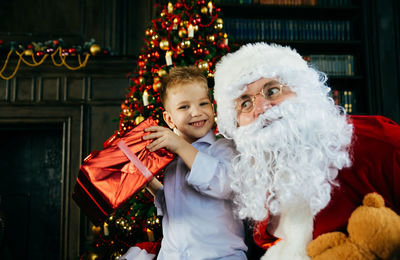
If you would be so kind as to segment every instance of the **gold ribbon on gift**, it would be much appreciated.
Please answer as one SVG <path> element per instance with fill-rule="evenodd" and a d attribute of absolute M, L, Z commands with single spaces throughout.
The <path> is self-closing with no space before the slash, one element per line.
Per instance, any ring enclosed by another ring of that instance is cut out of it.
<path fill-rule="evenodd" d="M 21 53 L 14 50 L 10 50 L 8 54 L 5 62 L 3 66 L 0 71 L 0 76 L 2 79 L 9 80 L 15 76 L 19 68 L 22 60 L 22 62 L 31 67 L 36 67 L 42 64 L 46 59 L 50 55 L 53 63 L 55 66 L 60 67 L 64 65 L 67 68 L 71 70 L 77 70 L 82 68 L 86 66 L 88 60 L 90 55 L 88 52 L 85 56 L 83 63 L 80 54 L 77 55 L 79 65 L 75 67 L 68 65 L 66 61 L 66 57 L 62 53 L 62 49 L 63 48 L 59 47 L 51 54 L 44 54 L 40 61 L 36 61 L 33 51 L 29 49 Z M 3 74 L 8 64 L 10 58 L 13 52 L 19 57 L 17 64 L 13 72 L 10 76 L 6 76 Z M 27 61 L 23 56 L 31 56 L 32 62 Z M 59 58 L 59 62 L 56 61 L 55 57 L 58 53 Z"/>

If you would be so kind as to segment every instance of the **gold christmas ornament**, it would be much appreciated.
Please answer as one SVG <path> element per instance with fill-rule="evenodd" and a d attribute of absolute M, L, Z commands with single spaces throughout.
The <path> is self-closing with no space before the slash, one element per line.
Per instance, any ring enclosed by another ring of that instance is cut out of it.
<path fill-rule="evenodd" d="M 198 66 L 199 69 L 203 70 L 207 70 L 208 68 L 208 62 L 206 61 L 200 61 L 197 66 Z"/>
<path fill-rule="evenodd" d="M 119 252 L 114 252 L 112 255 L 113 259 L 117 260 L 123 255 Z"/>
<path fill-rule="evenodd" d="M 153 90 L 157 92 L 161 87 L 162 83 L 160 82 L 160 78 L 158 77 L 154 77 L 153 82 Z"/>
<path fill-rule="evenodd" d="M 153 85 L 153 90 L 157 92 L 158 92 L 162 85 L 162 84 L 159 80 L 158 82 L 154 82 Z"/>
<path fill-rule="evenodd" d="M 138 79 L 139 84 L 144 84 L 145 82 L 145 78 L 143 76 L 139 76 Z"/>
<path fill-rule="evenodd" d="M 154 29 L 148 28 L 150 29 L 146 29 L 145 34 L 147 36 L 148 36 L 152 35 L 154 31 L 152 30 Z"/>
<path fill-rule="evenodd" d="M 25 56 L 32 56 L 33 54 L 33 53 L 32 49 L 28 49 L 23 52 Z"/>
<path fill-rule="evenodd" d="M 178 32 L 179 37 L 181 38 L 185 38 L 187 35 L 187 30 L 185 28 L 181 27 Z"/>
<path fill-rule="evenodd" d="M 140 115 L 136 117 L 135 120 L 135 124 L 137 125 L 141 123 L 145 118 L 141 115 Z"/>
<path fill-rule="evenodd" d="M 164 69 L 160 69 L 158 72 L 159 77 L 162 77 L 166 75 L 167 73 Z"/>
<path fill-rule="evenodd" d="M 207 35 L 206 39 L 207 37 L 207 41 L 212 42 L 216 41 L 215 40 L 215 36 L 213 35 Z"/>
<path fill-rule="evenodd" d="M 217 30 L 222 30 L 223 28 L 223 24 L 222 23 L 218 23 L 213 27 Z"/>
<path fill-rule="evenodd" d="M 216 24 L 223 24 L 223 19 L 221 18 L 217 18 L 216 20 Z"/>
<path fill-rule="evenodd" d="M 154 41 L 158 39 L 159 37 L 159 35 L 157 34 L 153 34 L 155 35 L 152 35 L 151 39 Z"/>
<path fill-rule="evenodd" d="M 194 25 L 193 27 L 195 32 L 197 32 L 199 28 L 199 26 L 198 25 Z"/>
<path fill-rule="evenodd" d="M 214 76 L 214 74 L 210 72 L 207 74 L 208 79 L 209 78 L 213 78 Z"/>
<path fill-rule="evenodd" d="M 177 47 L 176 53 L 179 55 L 183 53 L 184 52 L 183 48 L 179 45 Z"/>
<path fill-rule="evenodd" d="M 97 226 L 93 225 L 91 229 L 92 233 L 97 236 L 98 235 L 99 235 L 101 231 L 101 227 L 99 226 Z"/>
<path fill-rule="evenodd" d="M 188 21 L 181 21 L 180 24 L 181 27 L 183 27 L 187 28 L 189 23 Z"/>
<path fill-rule="evenodd" d="M 163 50 L 168 50 L 169 48 L 169 41 L 166 39 L 162 39 L 159 44 L 159 47 Z"/>
<path fill-rule="evenodd" d="M 203 6 L 200 11 L 201 11 L 202 14 L 207 14 L 208 12 L 208 8 L 205 6 Z"/>
<path fill-rule="evenodd" d="M 188 39 L 184 40 L 180 43 L 180 46 L 184 49 L 189 48 L 191 44 L 190 40 Z"/>
<path fill-rule="evenodd" d="M 101 49 L 101 48 L 98 44 L 94 44 L 90 46 L 90 52 L 92 55 L 96 55 L 100 53 Z"/>
<path fill-rule="evenodd" d="M 127 108 L 125 109 L 123 109 L 123 114 L 128 117 L 130 117 L 132 114 L 131 109 Z"/>
<path fill-rule="evenodd" d="M 99 258 L 100 257 L 96 254 L 92 252 L 90 252 L 87 256 L 87 258 L 85 259 L 90 260 L 95 260 Z"/>

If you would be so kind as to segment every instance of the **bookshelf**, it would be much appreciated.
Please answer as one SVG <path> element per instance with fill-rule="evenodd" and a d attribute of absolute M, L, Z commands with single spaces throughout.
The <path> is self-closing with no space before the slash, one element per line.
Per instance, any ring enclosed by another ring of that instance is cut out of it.
<path fill-rule="evenodd" d="M 218 0 L 214 3 L 220 8 L 224 19 L 224 25 L 227 32 L 239 46 L 245 43 L 263 41 L 276 43 L 293 47 L 311 64 L 328 75 L 328 84 L 332 90 L 332 96 L 336 102 L 346 108 L 349 114 L 367 114 L 366 96 L 367 91 L 362 88 L 365 84 L 365 48 L 363 32 L 362 1 L 358 0 Z"/>

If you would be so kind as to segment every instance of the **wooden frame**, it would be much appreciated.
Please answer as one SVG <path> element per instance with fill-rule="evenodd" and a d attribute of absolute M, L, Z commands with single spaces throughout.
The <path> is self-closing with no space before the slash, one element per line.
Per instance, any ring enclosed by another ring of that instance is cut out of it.
<path fill-rule="evenodd" d="M 0 114 L 0 124 L 55 124 L 60 124 L 62 127 L 62 133 L 63 146 L 62 150 L 61 195 L 60 241 L 60 252 L 57 259 L 63 260 L 79 258 L 80 236 L 80 211 L 72 199 L 71 195 L 78 172 L 82 156 L 83 122 L 82 114 L 83 109 L 83 105 L 67 106 L 20 106 L 10 105 L 1 107 Z"/>

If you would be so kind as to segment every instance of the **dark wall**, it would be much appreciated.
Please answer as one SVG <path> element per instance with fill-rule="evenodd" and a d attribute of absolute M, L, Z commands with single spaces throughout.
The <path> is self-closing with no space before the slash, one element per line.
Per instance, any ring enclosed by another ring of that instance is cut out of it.
<path fill-rule="evenodd" d="M 400 3 L 396 0 L 368 0 L 364 2 L 364 17 L 366 41 L 367 73 L 367 82 L 366 91 L 368 91 L 369 103 L 369 113 L 383 115 L 388 117 L 400 124 L 400 92 L 399 88 L 400 78 Z"/>
<path fill-rule="evenodd" d="M 138 55 L 141 47 L 145 29 L 150 24 L 153 7 L 153 0 L 73 0 L 65 1 L 43 0 L 36 1 L 18 0 L 0 0 L 0 39 L 6 40 L 8 39 L 13 40 L 18 39 L 25 40 L 29 38 L 35 41 L 43 41 L 55 38 L 61 37 L 67 42 L 80 44 L 93 38 L 102 46 L 109 47 L 115 52 L 121 55 Z"/>

